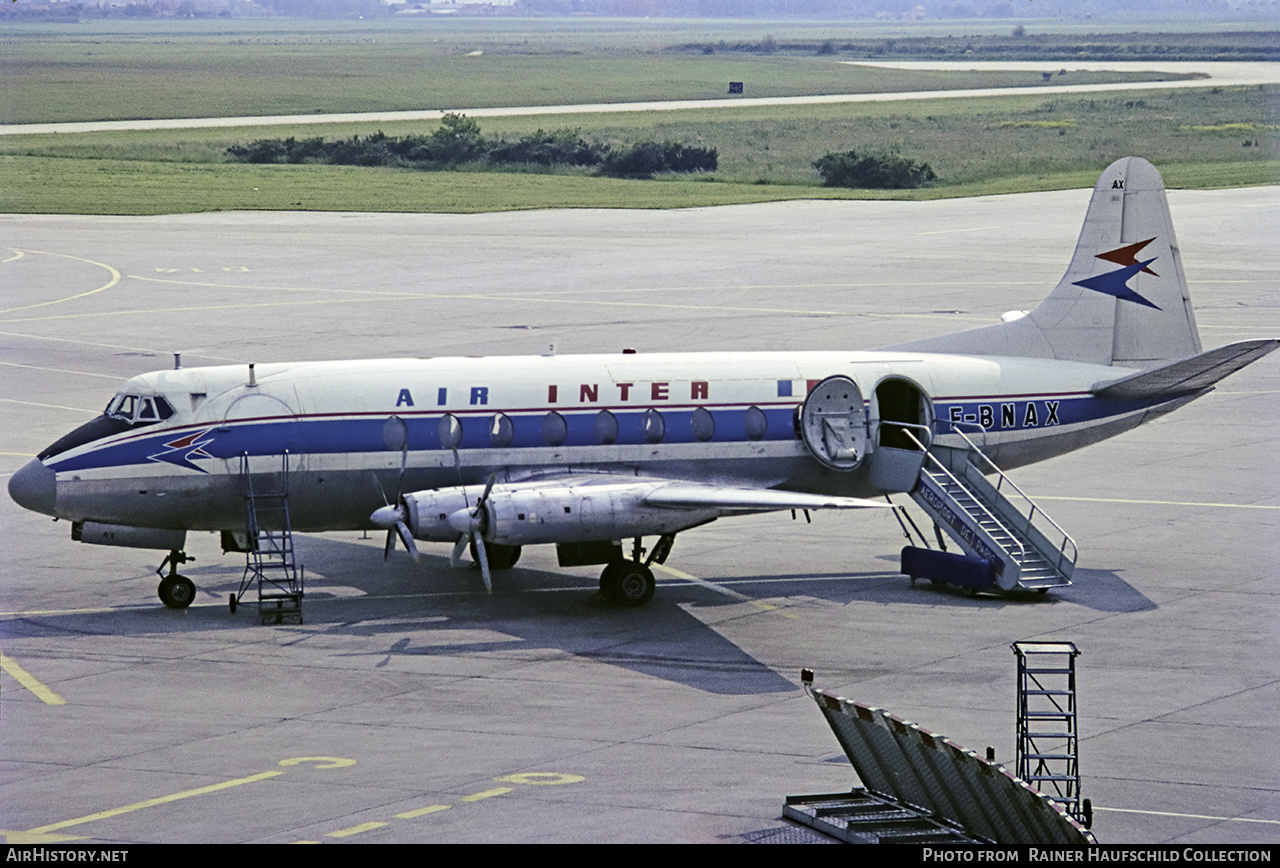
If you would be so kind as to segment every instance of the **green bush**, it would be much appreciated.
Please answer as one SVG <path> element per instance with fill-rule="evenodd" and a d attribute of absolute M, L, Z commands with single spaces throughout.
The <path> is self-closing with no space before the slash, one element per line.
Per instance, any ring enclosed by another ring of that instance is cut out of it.
<path fill-rule="evenodd" d="M 678 172 L 715 171 L 718 164 L 718 150 L 685 145 L 680 142 L 645 142 L 609 151 L 600 166 L 599 173 L 606 176 L 624 178 L 649 178 L 657 172 Z"/>
<path fill-rule="evenodd" d="M 236 161 L 252 163 L 320 163 L 367 166 L 406 166 L 428 170 L 448 169 L 464 164 L 486 162 L 492 166 L 532 165 L 551 166 L 598 167 L 599 174 L 613 177 L 648 178 L 658 172 L 711 172 L 717 169 L 718 155 L 715 148 L 690 147 L 678 142 L 645 142 L 634 145 L 613 147 L 598 141 L 584 141 L 578 130 L 538 131 L 514 141 L 484 139 L 477 122 L 460 114 L 445 114 L 439 128 L 429 135 L 387 136 L 381 131 L 363 138 L 358 135 L 328 143 L 322 138 L 298 139 L 265 139 L 226 148 L 226 156 Z"/>
<path fill-rule="evenodd" d="M 596 142 L 588 142 L 581 138 L 578 130 L 563 130 L 548 132 L 539 129 L 535 133 L 524 136 L 515 142 L 499 141 L 488 150 L 487 158 L 491 164 L 518 164 L 590 166 L 598 165 L 608 152 L 608 147 Z"/>
<path fill-rule="evenodd" d="M 829 187 L 888 189 L 903 189 L 920 187 L 936 179 L 936 175 L 928 164 L 916 162 L 901 156 L 896 150 L 864 149 L 860 152 L 855 150 L 828 153 L 812 164 L 822 179 L 823 185 Z"/>

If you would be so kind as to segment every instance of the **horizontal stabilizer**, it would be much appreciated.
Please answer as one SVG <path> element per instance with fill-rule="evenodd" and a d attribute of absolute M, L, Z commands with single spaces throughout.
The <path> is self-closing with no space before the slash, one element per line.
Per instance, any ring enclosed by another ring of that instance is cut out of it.
<path fill-rule="evenodd" d="M 757 512 L 790 509 L 814 510 L 831 509 L 888 508 L 889 504 L 858 498 L 800 493 L 770 489 L 737 488 L 693 483 L 671 483 L 650 493 L 644 499 L 645 505 L 674 508 L 719 508 L 724 510 Z"/>
<path fill-rule="evenodd" d="M 1096 384 L 1091 391 L 1099 397 L 1113 399 L 1134 399 L 1171 396 L 1194 393 L 1210 387 L 1222 379 L 1276 349 L 1280 342 L 1273 339 L 1238 342 L 1188 358 L 1166 364 L 1126 377 Z"/>

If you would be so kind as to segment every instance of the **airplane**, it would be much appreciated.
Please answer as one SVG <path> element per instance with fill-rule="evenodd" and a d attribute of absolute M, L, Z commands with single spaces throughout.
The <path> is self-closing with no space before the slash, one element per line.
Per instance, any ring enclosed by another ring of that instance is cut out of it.
<path fill-rule="evenodd" d="M 1204 395 L 1222 378 L 1276 349 L 1277 339 L 1248 340 L 1202 350 L 1160 174 L 1148 161 L 1130 156 L 1107 166 L 1096 185 L 1065 277 L 1039 305 L 986 326 L 869 351 L 564 355 L 335 361 L 183 368 L 143 374 L 126 381 L 99 416 L 56 441 L 10 477 L 9 495 L 26 509 L 71 521 L 74 540 L 168 551 L 158 595 L 166 606 L 183 609 L 195 599 L 195 585 L 177 572 L 188 531 L 221 531 L 224 551 L 255 552 L 272 522 L 293 532 L 386 529 L 386 558 L 399 539 L 416 561 L 419 541 L 452 543 L 455 566 L 469 548 L 491 593 L 491 571 L 513 567 L 524 545 L 555 544 L 561 566 L 602 565 L 601 592 L 618 606 L 644 606 L 655 592 L 652 564 L 666 561 L 676 535 L 723 517 L 792 510 L 888 508 L 886 494 L 907 493 L 933 518 L 940 547 L 946 530 L 964 554 L 936 553 L 904 573 L 945 581 L 950 569 L 976 565 L 983 578 L 958 583 L 1009 593 L 1069 585 L 1077 544 L 1024 497 L 1002 471 L 1066 453 L 1134 428 Z M 254 491 L 279 482 L 288 521 L 257 516 Z M 646 558 L 643 537 L 657 537 Z"/>

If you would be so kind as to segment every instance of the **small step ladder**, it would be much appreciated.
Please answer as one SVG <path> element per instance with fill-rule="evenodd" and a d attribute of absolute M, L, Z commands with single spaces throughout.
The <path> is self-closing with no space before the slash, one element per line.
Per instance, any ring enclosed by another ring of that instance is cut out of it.
<path fill-rule="evenodd" d="M 302 624 L 301 606 L 304 590 L 304 570 L 296 564 L 288 504 L 289 478 L 288 465 L 289 455 L 286 451 L 281 457 L 281 467 L 279 473 L 256 474 L 250 473 L 250 458 L 247 453 L 241 454 L 240 471 L 242 490 L 246 505 L 247 546 L 245 570 L 237 594 L 230 599 L 233 613 L 250 587 L 257 585 L 259 615 L 264 623 L 271 620 L 280 625 L 285 617 L 296 617 L 297 623 Z"/>
<path fill-rule="evenodd" d="M 1072 642 L 1016 642 L 1011 645 L 1018 663 L 1016 774 L 1024 781 L 1088 826 L 1091 822 L 1091 807 L 1086 799 L 1082 812 L 1079 770 L 1075 659 L 1081 653 Z"/>
<path fill-rule="evenodd" d="M 934 451 L 927 452 L 916 486 L 909 495 L 968 553 L 996 563 L 996 584 L 1003 591 L 1023 590 L 1046 591 L 1050 588 L 1070 585 L 1078 554 L 1076 542 L 995 465 L 965 433 L 953 428 L 968 446 L 938 450 L 950 459 L 945 463 Z M 921 449 L 925 447 L 909 432 L 905 432 Z"/>

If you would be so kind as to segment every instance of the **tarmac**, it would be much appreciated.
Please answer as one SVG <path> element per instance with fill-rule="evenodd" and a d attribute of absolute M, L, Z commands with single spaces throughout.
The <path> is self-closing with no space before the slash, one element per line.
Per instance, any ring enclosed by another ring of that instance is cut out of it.
<path fill-rule="evenodd" d="M 165 610 L 155 596 L 159 552 L 72 543 L 68 527 L 0 498 L 0 652 L 0 825 L 10 842 L 801 842 L 817 838 L 780 817 L 786 795 L 844 791 L 858 783 L 833 735 L 799 685 L 801 667 L 815 669 L 817 686 L 883 709 L 1013 764 L 1017 640 L 1074 641 L 1079 647 L 1080 769 L 1100 843 L 1280 844 L 1279 477 L 1280 362 L 1272 355 L 1226 380 L 1217 391 L 1146 427 L 1012 475 L 1075 537 L 1082 552 L 1074 586 L 1032 600 L 966 595 L 911 582 L 896 571 L 903 535 L 888 511 L 728 519 L 680 535 L 651 605 L 630 611 L 600 604 L 596 568 L 559 568 L 550 547 L 530 548 L 487 596 L 476 571 L 449 568 L 449 546 L 426 545 L 418 566 L 400 549 L 384 562 L 382 535 L 348 532 L 301 537 L 307 587 L 303 625 L 261 625 L 251 607 L 227 611 L 245 564 L 208 533 L 188 538 L 198 599 L 187 611 Z M 1043 298 L 1066 269 L 1090 190 L 928 202 L 793 202 L 682 211 L 548 211 L 474 215 L 223 213 L 151 217 L 0 216 L 0 474 L 5 478 L 53 440 L 95 415 L 128 376 L 169 366 L 251 361 L 560 352 L 864 349 L 994 321 Z M 1205 347 L 1280 335 L 1279 189 L 1170 192 L 1171 209 Z"/>

